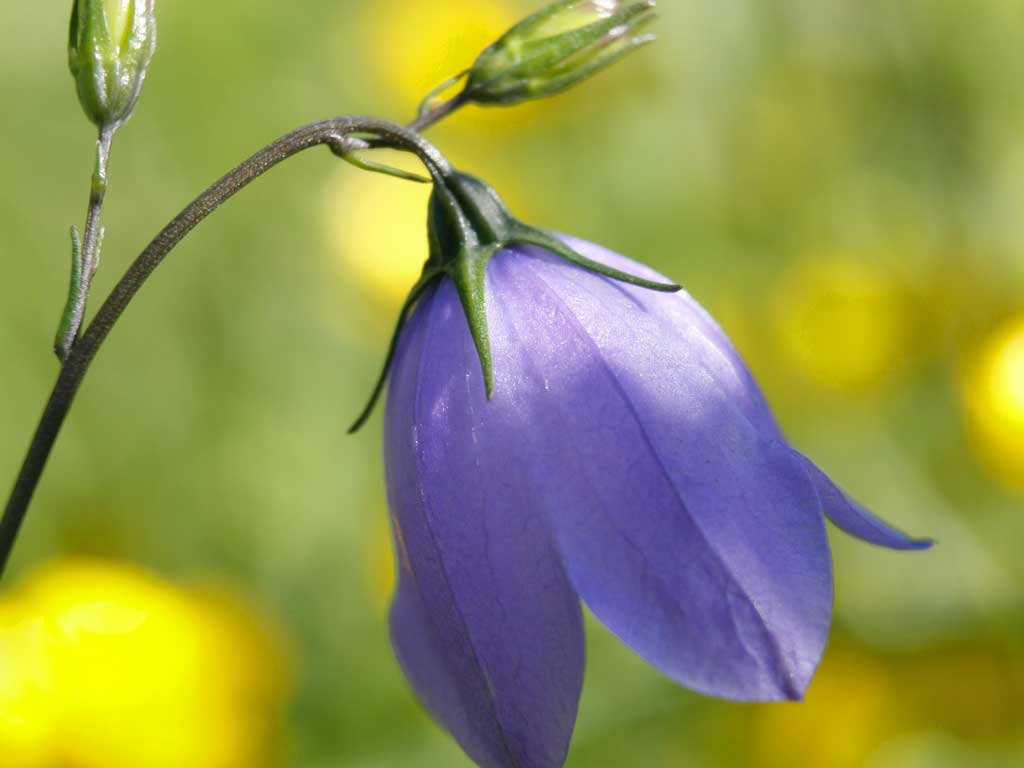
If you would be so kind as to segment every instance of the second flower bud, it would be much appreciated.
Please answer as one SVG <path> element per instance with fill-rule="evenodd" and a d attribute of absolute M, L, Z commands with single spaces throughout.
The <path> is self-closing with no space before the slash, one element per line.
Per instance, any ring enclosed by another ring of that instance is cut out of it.
<path fill-rule="evenodd" d="M 71 14 L 69 42 L 69 66 L 76 83 L 79 99 L 87 116 L 100 128 L 115 128 L 129 118 L 137 102 L 156 43 L 156 26 L 153 0 L 74 0 Z"/>
<path fill-rule="evenodd" d="M 482 53 L 469 71 L 464 95 L 467 100 L 482 104 L 507 105 L 551 95 L 576 85 L 654 38 L 652 34 L 640 34 L 640 30 L 655 19 L 655 1 L 627 2 L 620 0 L 561 0 L 518 23 Z"/>

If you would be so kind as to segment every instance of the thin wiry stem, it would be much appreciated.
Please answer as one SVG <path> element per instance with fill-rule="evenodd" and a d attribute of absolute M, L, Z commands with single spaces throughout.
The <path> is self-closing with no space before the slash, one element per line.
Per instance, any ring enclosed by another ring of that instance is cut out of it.
<path fill-rule="evenodd" d="M 309 148 L 324 144 L 337 154 L 344 155 L 367 146 L 367 142 L 353 136 L 368 136 L 381 145 L 415 153 L 435 178 L 450 173 L 450 167 L 442 154 L 414 130 L 385 120 L 366 117 L 339 117 L 303 126 L 272 143 L 252 156 L 207 189 L 164 228 L 131 265 L 81 336 L 70 348 L 26 455 L 0 522 L 0 576 L 4 570 L 34 493 L 58 435 L 88 368 L 113 327 L 146 281 L 175 246 L 201 222 L 235 194 L 278 164 Z M 436 110 L 418 123 L 425 127 L 444 115 Z M 92 268 L 86 262 L 82 271 Z"/>
<path fill-rule="evenodd" d="M 459 109 L 468 102 L 463 91 L 451 98 L 442 102 L 432 109 L 425 111 L 407 126 L 412 130 L 418 132 L 422 132 Z"/>
<path fill-rule="evenodd" d="M 77 338 L 83 321 L 91 285 L 99 264 L 103 235 L 101 220 L 103 207 L 107 189 L 107 170 L 115 127 L 106 127 L 101 130 L 97 141 L 95 165 L 91 183 L 84 236 L 79 244 L 77 233 L 73 233 L 73 244 L 71 284 L 68 298 L 55 341 L 55 352 L 62 362 L 66 360 Z"/>

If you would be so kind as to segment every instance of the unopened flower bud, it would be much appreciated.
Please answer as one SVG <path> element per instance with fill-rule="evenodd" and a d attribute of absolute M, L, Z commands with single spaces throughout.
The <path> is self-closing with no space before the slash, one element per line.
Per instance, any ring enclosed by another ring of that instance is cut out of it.
<path fill-rule="evenodd" d="M 507 105 L 548 96 L 574 86 L 641 46 L 655 39 L 652 34 L 639 34 L 639 30 L 655 19 L 655 1 L 627 2 L 620 0 L 560 0 L 517 24 L 481 54 L 469 72 L 464 97 L 479 104 Z"/>
<path fill-rule="evenodd" d="M 138 99 L 156 43 L 156 26 L 153 0 L 74 0 L 71 14 L 69 44 L 69 67 L 76 82 L 79 99 L 89 119 L 101 128 L 115 128 L 130 117 Z"/>

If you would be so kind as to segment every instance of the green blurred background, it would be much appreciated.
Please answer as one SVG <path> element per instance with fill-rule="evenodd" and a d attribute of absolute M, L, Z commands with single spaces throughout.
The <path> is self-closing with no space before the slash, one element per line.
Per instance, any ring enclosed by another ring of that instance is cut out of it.
<path fill-rule="evenodd" d="M 608 245 L 671 274 L 716 315 L 748 358 L 792 440 L 869 505 L 904 528 L 940 541 L 929 554 L 894 554 L 833 536 L 837 587 L 835 632 L 804 705 L 744 706 L 702 698 L 663 679 L 592 622 L 589 633 L 587 678 L 569 766 L 1024 766 L 1024 88 L 1024 3 L 1011 0 L 924 1 L 688 0 L 661 3 L 660 43 L 565 97 L 508 111 L 466 110 L 430 134 L 455 163 L 492 181 L 522 218 Z M 379 414 L 358 437 L 344 434 L 371 387 L 399 301 L 425 256 L 423 188 L 358 172 L 319 149 L 293 160 L 239 196 L 179 247 L 125 316 L 88 377 L 44 479 L 0 597 L 0 764 L 5 768 L 261 768 L 405 768 L 469 765 L 456 746 L 420 712 L 392 657 L 385 626 L 392 569 L 380 456 Z M 108 230 L 93 306 L 152 235 L 209 182 L 264 143 L 303 122 L 349 111 L 408 119 L 419 97 L 538 3 L 509 0 L 304 0 L 157 0 L 160 44 L 136 115 L 115 140 L 105 221 Z M 57 369 L 49 347 L 67 287 L 68 226 L 83 219 L 95 138 L 76 101 L 66 66 L 66 2 L 8 0 L 0 5 L 0 425 L 0 480 L 13 479 Z"/>

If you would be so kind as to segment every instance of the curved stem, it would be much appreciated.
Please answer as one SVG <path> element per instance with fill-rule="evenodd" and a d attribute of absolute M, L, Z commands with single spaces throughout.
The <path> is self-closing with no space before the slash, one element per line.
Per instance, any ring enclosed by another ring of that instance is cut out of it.
<path fill-rule="evenodd" d="M 62 367 L 29 448 L 0 522 L 0 576 L 4 570 L 29 505 L 58 435 L 91 362 L 117 321 L 145 282 L 173 248 L 204 219 L 243 188 L 283 161 L 313 146 L 327 145 L 337 154 L 344 155 L 367 145 L 351 134 L 368 135 L 387 146 L 416 153 L 435 178 L 451 172 L 447 160 L 434 146 L 412 129 L 382 119 L 363 117 L 339 117 L 304 126 L 284 136 L 253 155 L 207 189 L 166 226 L 137 258 L 117 284 L 88 327 L 71 349 Z"/>

